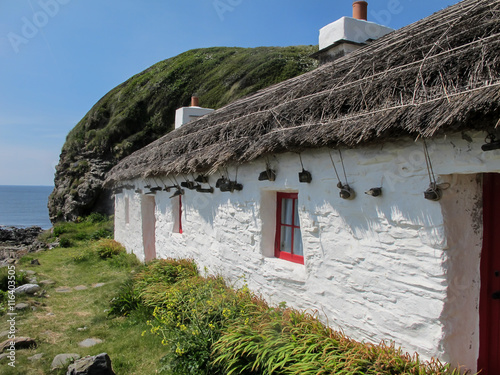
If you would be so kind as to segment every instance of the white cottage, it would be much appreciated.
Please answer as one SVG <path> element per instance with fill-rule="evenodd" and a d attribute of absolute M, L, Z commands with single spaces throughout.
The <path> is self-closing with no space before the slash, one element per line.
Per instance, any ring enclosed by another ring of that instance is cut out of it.
<path fill-rule="evenodd" d="M 169 257 L 194 258 L 201 268 L 237 281 L 244 274 L 250 288 L 276 303 L 283 301 L 297 308 L 319 310 L 332 326 L 361 341 L 391 340 L 408 351 L 420 353 L 424 358 L 433 357 L 491 375 L 500 373 L 500 246 L 496 238 L 500 220 L 500 136 L 497 129 L 500 118 L 500 0 L 467 0 L 390 34 L 309 73 L 258 92 L 185 125 L 126 158 L 110 172 L 107 183 L 115 188 L 115 237 L 142 260 Z"/>

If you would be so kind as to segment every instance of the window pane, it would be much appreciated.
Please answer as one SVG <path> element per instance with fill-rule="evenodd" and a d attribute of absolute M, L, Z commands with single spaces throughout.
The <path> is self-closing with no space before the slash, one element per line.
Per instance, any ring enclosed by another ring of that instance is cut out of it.
<path fill-rule="evenodd" d="M 281 207 L 281 223 L 284 224 L 292 225 L 293 202 L 293 199 L 286 198 L 282 198 Z"/>
<path fill-rule="evenodd" d="M 294 225 L 296 226 L 300 226 L 299 216 L 298 209 L 298 201 L 296 198 L 294 201 L 295 214 Z"/>
<path fill-rule="evenodd" d="M 283 226 L 282 228 L 281 226 L 281 238 L 280 251 L 291 253 L 292 235 L 292 228 Z"/>
<path fill-rule="evenodd" d="M 296 256 L 297 255 L 303 256 L 303 250 L 301 234 L 300 228 L 295 228 L 294 231 L 294 237 L 293 252 Z"/>

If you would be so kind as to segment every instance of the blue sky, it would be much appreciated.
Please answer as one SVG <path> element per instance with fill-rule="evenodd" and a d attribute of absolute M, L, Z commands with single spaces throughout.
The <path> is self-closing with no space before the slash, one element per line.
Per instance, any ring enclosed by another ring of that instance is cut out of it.
<path fill-rule="evenodd" d="M 172 57 L 189 49 L 214 46 L 238 46 L 243 47 L 305 45 L 317 44 L 319 29 L 343 16 L 350 16 L 352 12 L 352 0 L 192 0 L 0 0 L 0 185 L 52 185 L 55 167 L 66 135 L 95 103 L 110 90 L 130 77 L 159 61 Z M 457 2 L 456 0 L 369 0 L 368 19 L 396 29 L 416 21 Z"/>

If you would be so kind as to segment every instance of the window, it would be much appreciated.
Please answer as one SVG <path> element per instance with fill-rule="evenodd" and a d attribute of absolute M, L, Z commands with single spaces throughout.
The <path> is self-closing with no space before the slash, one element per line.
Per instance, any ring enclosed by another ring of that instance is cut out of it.
<path fill-rule="evenodd" d="M 180 194 L 178 197 L 174 197 L 172 201 L 172 205 L 173 223 L 174 221 L 173 228 L 173 232 L 182 234 L 183 233 L 182 226 L 182 199 Z"/>
<path fill-rule="evenodd" d="M 298 193 L 277 193 L 276 235 L 275 246 L 275 256 L 279 258 L 291 261 L 297 263 L 304 264 L 303 249 L 298 210 Z"/>

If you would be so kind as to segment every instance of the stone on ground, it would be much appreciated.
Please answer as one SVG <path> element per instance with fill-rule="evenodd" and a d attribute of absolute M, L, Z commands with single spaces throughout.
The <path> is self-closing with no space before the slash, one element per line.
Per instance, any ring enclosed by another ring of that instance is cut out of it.
<path fill-rule="evenodd" d="M 103 342 L 102 340 L 95 338 L 90 338 L 82 341 L 78 344 L 81 348 L 82 347 L 86 348 L 94 346 Z"/>
<path fill-rule="evenodd" d="M 25 303 L 19 303 L 17 304 L 16 304 L 14 308 L 17 310 L 24 310 L 29 308 L 30 306 L 29 304 Z"/>
<path fill-rule="evenodd" d="M 83 285 L 78 285 L 80 286 L 76 286 L 72 289 L 79 291 L 88 289 L 87 288 L 87 287 Z"/>
<path fill-rule="evenodd" d="M 55 356 L 52 362 L 51 367 L 52 370 L 65 368 L 71 363 L 76 360 L 80 359 L 79 355 L 75 353 L 67 353 L 63 354 L 59 354 Z"/>
<path fill-rule="evenodd" d="M 43 280 L 39 282 L 39 284 L 46 285 L 50 285 L 55 284 L 55 281 L 51 280 Z"/>
<path fill-rule="evenodd" d="M 16 350 L 33 348 L 37 346 L 36 342 L 34 339 L 27 337 L 16 337 L 12 339 L 8 339 L 1 343 L 0 344 L 0 353 L 5 351 L 9 351 L 11 346 L 14 345 L 14 346 Z"/>
<path fill-rule="evenodd" d="M 41 288 L 39 285 L 35 284 L 24 284 L 14 289 L 14 294 L 18 295 L 25 294 L 33 294 L 41 289 Z"/>
<path fill-rule="evenodd" d="M 78 360 L 74 363 L 69 366 L 68 370 L 66 375 L 115 375 L 112 369 L 111 362 L 110 358 L 107 353 L 102 353 L 98 355 L 86 357 Z"/>
<path fill-rule="evenodd" d="M 28 360 L 32 361 L 36 361 L 41 360 L 44 354 L 45 353 L 39 353 L 27 358 Z"/>
<path fill-rule="evenodd" d="M 54 290 L 59 293 L 64 293 L 71 292 L 72 290 L 72 288 L 63 286 L 61 287 L 59 287 Z"/>

